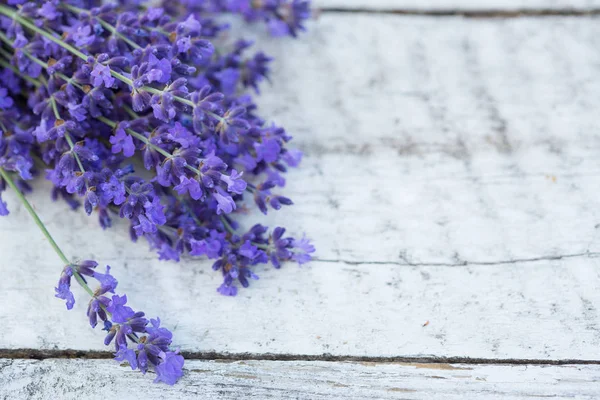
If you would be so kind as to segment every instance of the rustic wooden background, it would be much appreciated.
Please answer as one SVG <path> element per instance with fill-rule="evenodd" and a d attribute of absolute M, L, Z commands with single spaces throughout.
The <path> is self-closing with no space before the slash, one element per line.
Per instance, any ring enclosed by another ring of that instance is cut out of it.
<path fill-rule="evenodd" d="M 145 377 L 109 359 L 101 331 L 87 327 L 83 294 L 74 310 L 66 313 L 63 302 L 53 299 L 53 285 L 60 272 L 60 262 L 9 194 L 12 216 L 0 220 L 0 399 L 217 398 L 363 399 L 562 398 L 595 399 L 600 398 L 600 132 L 600 20 L 600 0 L 320 0 L 321 16 L 298 41 L 268 39 L 261 28 L 249 28 L 261 38 L 261 47 L 275 56 L 273 86 L 259 99 L 264 113 L 287 127 L 307 156 L 301 168 L 291 173 L 287 192 L 297 205 L 269 216 L 268 224 L 282 223 L 295 233 L 306 231 L 318 246 L 317 260 L 302 268 L 290 264 L 278 271 L 266 267 L 258 281 L 236 298 L 220 297 L 215 291 L 220 279 L 207 262 L 187 260 L 179 264 L 159 262 L 144 243 L 130 243 L 124 224 L 103 233 L 93 218 L 67 211 L 66 204 L 49 202 L 43 189 L 30 197 L 69 256 L 94 259 L 112 265 L 123 292 L 150 316 L 159 315 L 175 333 L 177 343 L 187 355 L 186 375 L 176 387 L 151 384 L 152 374 Z"/>

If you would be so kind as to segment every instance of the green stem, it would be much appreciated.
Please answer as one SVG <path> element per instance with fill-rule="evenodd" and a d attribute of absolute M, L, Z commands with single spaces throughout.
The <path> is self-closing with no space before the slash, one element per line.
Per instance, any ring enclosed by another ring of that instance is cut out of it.
<path fill-rule="evenodd" d="M 68 132 L 65 132 L 65 138 L 68 143 L 80 170 L 83 173 L 85 173 L 85 170 L 81 161 L 78 155 L 74 150 L 74 144 L 71 137 Z M 87 183 L 86 181 L 86 185 L 87 187 Z"/>
<path fill-rule="evenodd" d="M 66 265 L 72 265 L 51 235 L 31 205 L 22 193 L 17 187 L 10 175 L 2 168 L 0 168 L 0 175 L 14 192 L 25 207 L 34 221 L 53 248 L 61 260 Z M 90 296 L 94 297 L 94 293 L 85 282 L 78 272 L 74 271 L 73 275 L 77 281 L 86 291 Z"/>
<path fill-rule="evenodd" d="M 69 260 L 66 257 L 46 228 L 45 226 L 31 205 L 25 197 L 18 188 L 8 173 L 2 168 L 0 168 L 0 174 L 5 181 L 14 192 L 25 207 L 34 220 L 37 225 L 40 229 L 62 261 L 66 264 L 70 264 Z"/>
<path fill-rule="evenodd" d="M 220 217 L 220 218 L 226 230 L 232 234 L 232 235 L 237 233 L 236 232 L 234 228 L 230 225 L 225 217 L 221 216 Z M 268 245 L 254 242 L 251 242 L 252 245 L 263 250 L 270 250 L 269 246 Z"/>
<path fill-rule="evenodd" d="M 150 140 L 143 135 L 128 128 L 126 132 L 138 139 L 144 143 L 148 146 L 152 148 L 162 155 L 167 158 L 172 158 L 173 156 L 172 154 L 157 146 L 151 143 Z M 114 129 L 117 125 L 117 123 L 103 116 L 96 117 L 97 119 L 102 122 Z M 201 175 L 201 172 L 196 168 L 186 164 L 186 167 L 196 174 Z"/>
<path fill-rule="evenodd" d="M 86 283 L 78 272 L 75 271 L 73 274 L 79 285 L 84 288 L 84 289 L 91 297 L 95 297 L 95 295 L 93 291 L 91 289 Z M 106 313 L 106 311 L 103 306 L 102 306 L 105 311 Z"/>
<path fill-rule="evenodd" d="M 196 223 L 198 226 L 202 226 L 203 224 L 198 218 L 187 200 L 173 191 L 171 191 L 171 194 L 179 200 L 183 207 Z"/>
<path fill-rule="evenodd" d="M 57 121 L 61 119 L 56 102 L 53 96 L 51 94 L 50 99 L 50 100 L 54 114 Z"/>
<path fill-rule="evenodd" d="M 230 225 L 226 218 L 222 216 L 220 216 L 220 218 L 226 230 L 232 234 L 234 234 L 236 233 L 234 228 Z"/>
<path fill-rule="evenodd" d="M 132 119 L 137 119 L 141 117 L 127 105 L 125 104 L 123 104 L 123 108 L 126 112 Z"/>
<path fill-rule="evenodd" d="M 75 147 L 72 139 L 69 133 L 65 130 L 64 136 L 76 161 L 81 172 L 85 174 L 85 170 L 79 156 L 78 155 L 74 148 Z M 55 98 L 51 95 L 50 99 L 52 106 L 56 119 L 62 121 Z M 87 188 L 87 181 L 86 186 Z"/>
<path fill-rule="evenodd" d="M 254 246 L 263 250 L 270 250 L 270 249 L 268 245 L 252 242 L 252 246 L 253 244 Z"/>
<path fill-rule="evenodd" d="M 85 61 L 88 61 L 88 56 L 83 53 L 67 43 L 57 38 L 46 31 L 38 27 L 27 19 L 22 17 L 12 8 L 4 5 L 0 5 L 0 13 L 6 16 L 11 18 L 23 26 L 34 32 L 35 32 L 54 42 L 67 50 L 78 57 Z"/>

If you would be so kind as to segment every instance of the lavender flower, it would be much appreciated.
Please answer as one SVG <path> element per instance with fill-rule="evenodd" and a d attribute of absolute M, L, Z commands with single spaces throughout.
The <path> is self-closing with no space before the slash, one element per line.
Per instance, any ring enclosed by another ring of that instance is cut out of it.
<path fill-rule="evenodd" d="M 183 357 L 176 352 L 163 352 L 159 353 L 160 363 L 155 366 L 157 377 L 154 382 L 164 382 L 170 385 L 174 385 L 183 374 L 182 370 L 184 363 Z"/>

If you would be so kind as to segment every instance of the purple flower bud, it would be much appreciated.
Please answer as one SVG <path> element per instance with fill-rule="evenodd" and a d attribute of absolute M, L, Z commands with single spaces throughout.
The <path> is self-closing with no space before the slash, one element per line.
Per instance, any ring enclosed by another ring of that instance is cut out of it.
<path fill-rule="evenodd" d="M 162 352 L 159 356 L 161 363 L 155 366 L 155 369 L 157 376 L 154 382 L 164 382 L 170 385 L 174 385 L 179 378 L 183 376 L 183 372 L 184 358 L 176 352 Z"/>
<path fill-rule="evenodd" d="M 230 176 L 227 176 L 223 174 L 221 176 L 221 180 L 227 184 L 227 190 L 232 193 L 241 194 L 246 190 L 247 184 L 242 178 L 243 172 L 239 173 L 234 169 L 233 169 Z"/>
<path fill-rule="evenodd" d="M 136 370 L 138 366 L 137 362 L 137 358 L 136 354 L 134 350 L 128 348 L 126 344 L 121 344 L 118 350 L 115 355 L 114 360 L 119 361 L 127 361 L 133 370 Z"/>
<path fill-rule="evenodd" d="M 93 273 L 93 277 L 99 282 L 101 286 L 100 290 L 104 293 L 108 292 L 115 293 L 114 291 L 118 285 L 118 281 L 110 274 L 110 266 L 106 266 L 106 273 L 104 274 L 99 273 L 95 272 Z"/>
<path fill-rule="evenodd" d="M 207 239 L 198 241 L 191 238 L 190 242 L 191 248 L 190 255 L 196 256 L 207 255 L 207 258 L 214 259 L 220 256 L 222 245 L 220 241 L 215 239 Z"/>
<path fill-rule="evenodd" d="M 111 74 L 110 68 L 109 66 L 105 66 L 100 63 L 96 63 L 91 73 L 92 81 L 92 85 L 95 87 L 100 87 L 103 83 L 105 87 L 110 88 L 114 85 L 115 81 Z"/>
<path fill-rule="evenodd" d="M 221 294 L 227 296 L 236 296 L 237 294 L 237 287 L 224 283 L 216 290 Z"/>
<path fill-rule="evenodd" d="M 55 288 L 55 297 L 65 300 L 67 309 L 69 310 L 73 308 L 75 302 L 73 294 L 70 289 L 71 278 L 73 274 L 72 266 L 65 266 L 62 272 L 58 283 L 58 287 Z"/>
<path fill-rule="evenodd" d="M 130 318 L 134 316 L 134 311 L 129 307 L 125 305 L 127 302 L 127 296 L 125 295 L 121 296 L 117 295 L 113 295 L 110 304 L 106 307 L 107 311 L 112 314 L 112 321 L 116 323 L 125 323 Z"/>
<path fill-rule="evenodd" d="M 112 151 L 114 155 L 122 151 L 126 157 L 131 157 L 135 152 L 135 147 L 133 139 L 130 135 L 125 132 L 128 127 L 127 123 L 122 122 L 118 124 L 114 135 L 110 137 L 110 142 L 112 145 Z"/>
<path fill-rule="evenodd" d="M 217 201 L 218 205 L 217 206 L 217 215 L 223 213 L 227 214 L 231 212 L 236 209 L 236 205 L 231 196 L 227 194 L 224 190 L 217 186 L 212 194 Z"/>
<path fill-rule="evenodd" d="M 190 197 L 195 200 L 199 200 L 204 197 L 204 193 L 200 186 L 198 180 L 194 178 L 190 179 L 183 175 L 180 179 L 181 179 L 180 184 L 174 187 L 174 189 L 178 194 L 183 195 L 189 193 Z"/>
<path fill-rule="evenodd" d="M 155 82 L 162 83 L 166 83 L 170 80 L 172 71 L 171 64 L 166 58 L 160 59 L 160 60 L 152 54 L 150 54 L 148 63 L 149 63 L 148 67 L 149 71 L 145 74 L 149 83 Z"/>

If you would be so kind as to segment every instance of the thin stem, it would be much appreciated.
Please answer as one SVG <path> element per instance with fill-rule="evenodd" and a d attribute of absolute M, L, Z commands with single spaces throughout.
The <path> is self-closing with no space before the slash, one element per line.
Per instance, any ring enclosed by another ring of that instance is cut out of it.
<path fill-rule="evenodd" d="M 68 132 L 65 132 L 65 138 L 68 143 L 76 161 L 82 173 L 85 173 L 85 170 L 81 161 L 78 155 L 74 150 L 74 144 Z M 86 185 L 87 187 L 87 183 L 86 181 Z"/>
<path fill-rule="evenodd" d="M 171 154 L 159 147 L 153 144 L 143 135 L 128 128 L 127 127 L 126 132 L 143 142 L 147 145 L 151 147 L 162 155 L 170 159 L 172 156 Z M 99 116 L 95 118 L 107 125 L 114 129 L 117 127 L 117 123 L 103 116 Z"/>
<path fill-rule="evenodd" d="M 149 93 L 154 94 L 162 95 L 165 91 L 146 86 L 144 86 L 140 88 Z M 173 99 L 187 105 L 191 107 L 194 107 L 195 105 L 192 101 L 178 96 L 173 96 Z"/>
<path fill-rule="evenodd" d="M 150 140 L 143 135 L 128 128 L 127 127 L 126 132 L 138 139 L 144 143 L 148 146 L 152 148 L 162 155 L 167 158 L 172 158 L 173 156 L 172 154 L 157 146 L 150 142 Z M 103 116 L 100 116 L 96 118 L 102 122 L 106 124 L 114 129 L 117 125 L 117 123 Z M 190 169 L 193 172 L 199 175 L 202 173 L 196 168 L 186 164 L 186 168 Z"/>
<path fill-rule="evenodd" d="M 86 283 L 78 272 L 75 271 L 73 275 L 77 281 L 80 286 L 84 288 L 84 289 L 91 297 L 95 297 L 95 295 L 93 291 L 91 289 Z M 103 304 L 102 306 L 105 311 L 106 311 L 104 308 Z"/>
<path fill-rule="evenodd" d="M 22 49 L 22 53 L 24 54 L 33 61 L 39 65 L 45 68 L 47 68 L 48 67 L 46 63 L 38 59 L 33 56 L 28 52 L 26 50 Z M 0 39 L 12 48 L 14 43 L 2 32 L 0 32 Z M 10 54 L 2 48 L 2 54 L 10 60 Z"/>
<path fill-rule="evenodd" d="M 220 218 L 223 224 L 227 231 L 228 231 L 232 234 L 236 234 L 235 230 L 229 223 L 225 217 L 221 216 L 220 217 Z"/>
<path fill-rule="evenodd" d="M 88 56 L 83 53 L 67 43 L 57 38 L 51 34 L 44 30 L 38 27 L 27 19 L 22 17 L 12 8 L 4 5 L 0 5 L 0 13 L 11 18 L 30 30 L 39 34 L 54 42 L 67 50 L 83 60 L 86 61 L 88 60 Z"/>
<path fill-rule="evenodd" d="M 196 223 L 199 227 L 203 225 L 201 221 L 198 218 L 196 214 L 191 207 L 186 199 L 174 193 L 173 194 L 180 202 L 184 208 Z"/>
<path fill-rule="evenodd" d="M 25 207 L 34 220 L 36 224 L 40 229 L 62 261 L 66 264 L 70 264 L 69 260 L 66 257 L 46 228 L 45 226 L 31 205 L 25 197 L 18 188 L 8 173 L 4 169 L 0 167 L 0 174 L 5 181 L 14 192 Z"/>
<path fill-rule="evenodd" d="M 132 119 L 137 119 L 141 117 L 127 105 L 125 104 L 123 104 L 123 108 L 126 112 Z"/>
<path fill-rule="evenodd" d="M 59 114 L 56 102 L 53 96 L 51 94 L 50 99 L 51 103 L 56 120 L 61 120 L 60 114 Z"/>
<path fill-rule="evenodd" d="M 70 147 L 71 152 L 75 159 L 81 172 L 85 174 L 85 170 L 78 154 L 74 149 L 74 144 L 69 132 L 65 130 L 64 135 L 65 138 Z M 52 94 L 50 99 L 55 116 L 56 119 L 62 121 L 62 119 L 58 110 L 57 104 L 55 99 Z M 86 186 L 87 188 L 87 181 Z"/>
<path fill-rule="evenodd" d="M 0 167 L 0 175 L 14 192 L 27 210 L 34 221 L 53 248 L 61 260 L 66 265 L 72 265 L 72 263 L 68 260 L 47 229 L 31 205 L 16 185 L 8 173 L 4 169 Z M 77 271 L 74 271 L 73 275 L 79 284 L 79 285 L 83 287 L 90 296 L 94 297 L 94 293 L 89 287 Z"/>
<path fill-rule="evenodd" d="M 220 218 L 226 230 L 233 235 L 237 233 L 236 232 L 235 229 L 231 226 L 225 217 L 221 216 L 220 217 Z M 251 242 L 252 245 L 263 250 L 270 250 L 269 246 L 265 244 L 255 242 Z"/>

